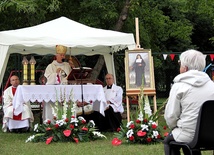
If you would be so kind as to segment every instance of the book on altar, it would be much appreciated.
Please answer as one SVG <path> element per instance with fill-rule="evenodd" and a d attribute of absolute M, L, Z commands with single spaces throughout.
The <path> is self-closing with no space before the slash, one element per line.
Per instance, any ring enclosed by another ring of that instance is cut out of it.
<path fill-rule="evenodd" d="M 90 72 L 91 74 L 92 68 L 88 67 L 75 67 L 77 68 L 72 68 L 72 70 L 68 76 L 67 80 L 73 80 L 82 79 L 80 78 L 85 79 L 88 77 L 89 77 Z"/>

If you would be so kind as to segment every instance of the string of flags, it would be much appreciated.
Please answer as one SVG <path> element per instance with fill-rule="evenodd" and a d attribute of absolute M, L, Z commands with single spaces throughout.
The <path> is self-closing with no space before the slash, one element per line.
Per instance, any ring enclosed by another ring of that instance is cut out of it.
<path fill-rule="evenodd" d="M 168 56 L 169 55 L 171 60 L 173 61 L 175 57 L 176 54 L 167 54 L 163 54 L 163 57 L 165 61 Z M 211 61 L 213 61 L 214 59 L 214 54 L 209 54 Z M 208 54 L 204 54 L 206 60 L 207 55 Z M 179 56 L 180 58 L 180 55 Z"/>

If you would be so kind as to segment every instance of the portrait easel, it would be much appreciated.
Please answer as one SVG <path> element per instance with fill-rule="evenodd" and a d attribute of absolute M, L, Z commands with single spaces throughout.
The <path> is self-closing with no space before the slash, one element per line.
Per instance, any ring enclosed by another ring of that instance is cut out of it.
<path fill-rule="evenodd" d="M 148 60 L 147 59 L 147 64 L 149 64 L 147 69 L 149 70 L 149 78 L 147 78 L 147 81 L 149 81 L 149 86 L 144 87 L 143 94 L 144 92 L 144 96 L 152 96 L 153 98 L 153 110 L 154 114 L 157 110 L 156 95 L 154 76 L 154 69 L 153 58 L 151 55 L 151 50 L 140 48 L 139 39 L 139 33 L 138 22 L 138 18 L 135 18 L 136 30 L 136 49 L 129 51 L 126 52 L 125 62 L 126 74 L 126 97 L 127 115 L 127 120 L 129 123 L 130 119 L 130 110 L 129 97 L 132 96 L 138 96 L 140 93 L 140 87 L 136 88 L 133 88 L 131 84 L 130 86 L 130 79 L 129 81 L 130 76 L 129 67 L 129 54 L 133 54 L 137 53 L 146 55 Z"/>
<path fill-rule="evenodd" d="M 126 99 L 127 113 L 127 120 L 129 123 L 130 119 L 130 110 L 129 106 L 130 108 L 129 100 L 129 96 L 136 96 L 137 94 L 137 97 L 140 93 L 140 91 L 126 91 Z M 144 95 L 147 96 L 153 96 L 153 112 L 155 113 L 157 110 L 156 94 L 156 91 L 154 90 L 146 90 L 145 92 L 144 90 Z"/>

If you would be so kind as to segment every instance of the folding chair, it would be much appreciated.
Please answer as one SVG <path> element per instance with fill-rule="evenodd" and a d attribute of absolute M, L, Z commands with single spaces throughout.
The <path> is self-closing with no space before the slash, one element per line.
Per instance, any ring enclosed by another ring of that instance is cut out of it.
<path fill-rule="evenodd" d="M 201 155 L 201 151 L 210 150 L 214 150 L 214 100 L 209 100 L 204 102 L 199 112 L 198 121 L 197 119 L 196 131 L 193 140 L 189 143 L 184 143 L 176 142 L 174 141 L 170 142 L 170 146 L 173 147 L 179 147 L 189 151 L 188 155 Z"/>

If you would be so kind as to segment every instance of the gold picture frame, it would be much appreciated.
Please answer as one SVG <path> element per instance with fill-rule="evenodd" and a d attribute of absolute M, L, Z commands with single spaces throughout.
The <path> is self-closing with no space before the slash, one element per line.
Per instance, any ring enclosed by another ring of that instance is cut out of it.
<path fill-rule="evenodd" d="M 129 92 L 136 94 L 138 94 L 142 85 L 143 80 L 144 82 L 144 92 L 155 92 L 154 74 L 153 59 L 152 55 L 151 54 L 151 50 L 149 49 L 137 49 L 133 50 L 127 50 L 125 54 L 125 65 L 126 85 L 126 91 Z"/>

